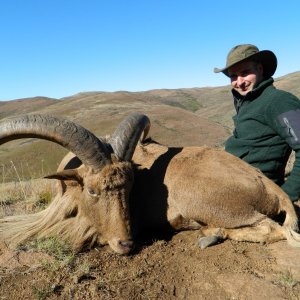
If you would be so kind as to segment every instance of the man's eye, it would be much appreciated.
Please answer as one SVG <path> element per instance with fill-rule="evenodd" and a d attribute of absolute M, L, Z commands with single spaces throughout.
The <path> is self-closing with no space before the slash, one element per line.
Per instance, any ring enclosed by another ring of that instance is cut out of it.
<path fill-rule="evenodd" d="M 246 76 L 250 74 L 251 72 L 251 70 L 249 69 L 244 70 L 242 73 L 241 71 L 241 76 L 245 77 Z"/>
<path fill-rule="evenodd" d="M 94 197 L 98 197 L 99 195 L 94 189 L 90 188 L 88 188 L 87 191 L 90 196 Z"/>

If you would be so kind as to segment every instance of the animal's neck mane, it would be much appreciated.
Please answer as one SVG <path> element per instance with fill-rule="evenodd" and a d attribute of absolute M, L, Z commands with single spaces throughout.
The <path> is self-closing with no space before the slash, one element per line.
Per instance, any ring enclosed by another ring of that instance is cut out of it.
<path fill-rule="evenodd" d="M 86 247 L 92 247 L 93 245 L 97 241 L 98 235 L 94 227 L 90 223 L 87 218 L 81 215 L 75 202 L 71 197 L 67 197 L 67 193 L 62 202 L 59 196 L 55 197 L 49 206 L 44 210 L 35 214 L 12 216 L 0 220 L 0 235 L 9 247 L 13 248 L 22 243 L 33 238 L 39 238 L 48 236 L 58 236 L 71 244 L 76 251 L 81 250 Z"/>

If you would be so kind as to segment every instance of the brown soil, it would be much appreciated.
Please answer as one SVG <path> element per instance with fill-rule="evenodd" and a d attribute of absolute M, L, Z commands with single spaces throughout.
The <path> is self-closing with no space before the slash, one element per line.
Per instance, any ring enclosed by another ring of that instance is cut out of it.
<path fill-rule="evenodd" d="M 284 241 L 269 245 L 230 241 L 202 250 L 197 247 L 197 231 L 187 231 L 178 233 L 167 240 L 161 239 L 154 239 L 139 243 L 136 253 L 130 256 L 120 256 L 114 253 L 107 247 L 96 249 L 76 255 L 74 260 L 68 264 L 58 263 L 54 258 L 42 253 L 30 251 L 21 251 L 11 252 L 2 244 L 0 256 L 0 299 L 122 299 L 126 300 L 141 299 L 300 299 L 300 266 L 299 249 L 291 248 Z"/>

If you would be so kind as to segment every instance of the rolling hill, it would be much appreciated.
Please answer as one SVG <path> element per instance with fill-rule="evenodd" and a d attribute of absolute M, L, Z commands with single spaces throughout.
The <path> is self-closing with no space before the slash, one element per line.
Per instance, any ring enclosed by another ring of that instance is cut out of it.
<path fill-rule="evenodd" d="M 180 89 L 163 89 L 140 92 L 129 92 L 125 91 L 111 92 L 86 92 L 59 99 L 43 97 L 26 98 L 0 102 L 0 119 L 22 114 L 33 113 L 49 114 L 60 117 L 67 118 L 80 124 L 99 136 L 103 136 L 112 133 L 117 124 L 131 112 L 138 111 L 149 116 L 152 124 L 150 135 L 159 142 L 171 146 L 203 145 L 214 146 L 221 146 L 232 131 L 232 123 L 231 118 L 234 113 L 229 86 L 221 87 L 190 88 Z M 24 139 L 8 143 L 0 147 L 0 174 L 3 182 L 11 180 L 17 175 L 22 178 L 39 177 L 55 170 L 66 150 L 59 146 L 50 142 L 33 139 Z M 275 84 L 278 88 L 290 91 L 300 98 L 300 71 L 276 79 Z"/>

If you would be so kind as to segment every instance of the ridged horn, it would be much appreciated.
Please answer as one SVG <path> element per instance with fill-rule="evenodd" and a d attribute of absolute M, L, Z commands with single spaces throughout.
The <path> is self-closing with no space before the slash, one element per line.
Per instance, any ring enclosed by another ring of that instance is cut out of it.
<path fill-rule="evenodd" d="M 102 169 L 104 165 L 111 163 L 110 153 L 106 144 L 89 131 L 76 123 L 66 120 L 47 115 L 33 114 L 29 114 L 4 120 L 0 122 L 0 145 L 16 139 L 27 138 L 38 138 L 54 142 L 62 146 L 72 152 L 87 166 L 90 166 L 95 171 Z"/>
<path fill-rule="evenodd" d="M 131 114 L 121 122 L 110 138 L 109 141 L 110 144 L 118 158 L 125 161 L 130 161 L 133 155 L 136 146 L 139 140 L 144 140 L 146 137 L 150 129 L 150 120 L 146 115 L 136 112 Z"/>

